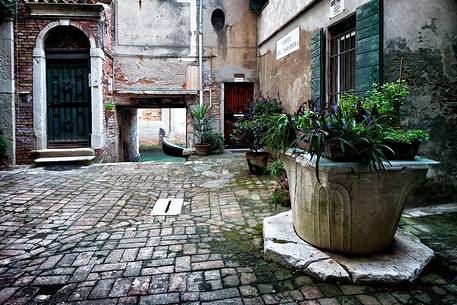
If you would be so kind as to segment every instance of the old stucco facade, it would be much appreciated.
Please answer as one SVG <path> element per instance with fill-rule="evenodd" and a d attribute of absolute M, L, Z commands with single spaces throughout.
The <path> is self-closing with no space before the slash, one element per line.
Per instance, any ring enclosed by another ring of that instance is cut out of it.
<path fill-rule="evenodd" d="M 86 145 L 94 150 L 101 161 L 131 161 L 138 157 L 137 108 L 181 107 L 187 108 L 198 103 L 199 85 L 198 37 L 199 29 L 199 0 L 174 0 L 168 1 L 146 0 L 138 1 L 112 0 L 74 0 L 42 1 L 27 0 L 19 2 L 16 18 L 6 16 L 1 26 L 2 36 L 2 90 L 0 98 L 7 111 L 3 112 L 2 129 L 10 143 L 8 156 L 11 164 L 26 164 L 32 161 L 31 151 L 50 148 L 49 116 L 48 101 L 49 97 L 47 62 L 49 55 L 45 49 L 48 39 L 55 29 L 73 28 L 81 31 L 89 42 L 88 59 L 90 94 L 90 133 Z M 211 111 L 215 118 L 214 128 L 220 131 L 224 130 L 224 84 L 233 82 L 236 77 L 246 83 L 257 84 L 257 15 L 249 9 L 249 2 L 244 0 L 216 1 L 205 1 L 203 9 L 203 102 L 211 105 Z M 191 126 L 188 123 L 187 144 L 192 146 L 193 136 Z M 212 18 L 216 10 L 222 13 L 223 19 L 215 24 Z M 114 113 L 105 113 L 104 106 L 109 103 L 114 103 Z M 68 126 L 67 114 L 62 114 L 64 121 Z M 14 66 L 14 57 L 22 59 Z"/>
<path fill-rule="evenodd" d="M 199 76 L 198 48 L 199 16 L 199 0 L 174 1 L 166 1 L 146 0 L 137 2 L 116 1 L 115 6 L 116 15 L 115 24 L 114 66 L 115 76 L 114 86 L 116 107 L 121 119 L 120 125 L 124 131 L 132 126 L 131 122 L 135 119 L 137 108 L 165 107 L 175 107 L 188 108 L 198 102 Z M 221 1 L 205 1 L 203 9 L 203 77 L 204 103 L 211 105 L 211 111 L 215 118 L 214 128 L 222 132 L 224 127 L 223 90 L 225 83 L 234 81 L 235 75 L 243 75 L 244 82 L 257 83 L 257 33 L 256 29 L 257 15 L 250 10 L 248 1 L 241 0 Z M 132 129 L 126 139 L 121 136 L 119 150 L 121 159 L 126 160 L 138 154 L 138 148 L 133 140 L 137 133 Z M 222 11 L 226 21 L 220 29 L 216 29 L 211 19 L 215 10 Z M 193 137 L 190 123 L 188 125 L 187 144 L 192 145 Z M 123 151 L 129 152 L 129 158 L 123 157 Z"/>
<path fill-rule="evenodd" d="M 0 51 L 2 60 L 0 75 L 1 130 L 10 143 L 8 152 L 10 164 L 31 163 L 31 150 L 47 148 L 46 103 L 46 54 L 44 47 L 48 33 L 57 27 L 67 26 L 79 29 L 90 41 L 89 64 L 90 68 L 91 120 L 90 146 L 102 161 L 130 161 L 138 157 L 137 109 L 171 107 L 189 108 L 199 102 L 199 0 L 141 1 L 80 0 L 36 1 L 20 1 L 18 14 L 3 14 L 4 20 L 0 26 L 2 47 Z M 209 104 L 216 119 L 213 127 L 223 133 L 225 127 L 226 89 L 237 81 L 253 85 L 252 95 L 261 93 L 266 96 L 280 96 L 289 112 L 294 112 L 299 105 L 311 97 L 312 87 L 312 35 L 320 28 L 324 31 L 351 15 L 370 0 L 346 0 L 344 11 L 333 18 L 329 18 L 329 1 L 323 0 L 270 0 L 264 8 L 256 12 L 250 9 L 250 0 L 206 0 L 203 7 L 203 81 L 204 103 Z M 381 67 L 384 82 L 398 78 L 401 64 L 403 76 L 411 86 L 411 94 L 404 108 L 406 115 L 403 126 L 428 129 L 433 140 L 423 147 L 421 154 L 441 162 L 440 168 L 412 200 L 455 200 L 457 195 L 456 128 L 457 36 L 457 3 L 453 0 L 441 0 L 425 2 L 383 0 Z M 276 59 L 276 42 L 296 28 L 300 29 L 298 50 L 280 59 Z M 114 103 L 114 113 L 105 113 L 103 106 L 108 103 Z M 193 132 L 188 123 L 187 144 L 192 146 Z M 222 21 L 213 18 L 216 11 L 224 17 Z"/>
<path fill-rule="evenodd" d="M 405 118 L 402 123 L 405 127 L 426 129 L 431 134 L 431 142 L 421 148 L 421 154 L 441 162 L 438 171 L 428 179 L 426 186 L 416 190 L 415 196 L 411 196 L 411 202 L 422 204 L 433 202 L 444 202 L 457 199 L 457 170 L 456 121 L 457 115 L 455 99 L 457 90 L 457 3 L 452 0 L 444 0 L 421 2 L 411 0 L 403 1 L 384 0 L 382 5 L 384 17 L 382 21 L 383 49 L 382 56 L 384 81 L 391 81 L 399 78 L 400 65 L 402 65 L 402 76 L 410 85 L 411 93 L 404 108 Z M 260 15 L 258 26 L 259 48 L 260 55 L 259 66 L 260 90 L 269 95 L 279 95 L 285 103 L 287 110 L 292 113 L 305 101 L 311 99 L 311 35 L 322 27 L 326 33 L 329 27 L 354 14 L 357 8 L 370 1 L 362 0 L 345 1 L 345 11 L 333 18 L 329 18 L 330 1 L 314 1 L 270 0 Z M 296 27 L 300 28 L 300 49 L 280 60 L 276 60 L 276 42 Z"/>

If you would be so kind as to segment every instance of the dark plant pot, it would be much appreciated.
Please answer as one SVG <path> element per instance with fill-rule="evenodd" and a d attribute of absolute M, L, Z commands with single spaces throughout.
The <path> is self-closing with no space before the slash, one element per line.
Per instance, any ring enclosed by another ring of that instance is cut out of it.
<path fill-rule="evenodd" d="M 249 168 L 250 174 L 257 175 L 264 175 L 268 164 L 269 154 L 268 152 L 247 152 L 246 154 L 246 158 Z"/>
<path fill-rule="evenodd" d="M 105 108 L 105 116 L 106 118 L 113 117 L 114 115 L 114 110 L 106 110 Z"/>
<path fill-rule="evenodd" d="M 322 153 L 323 156 L 331 160 L 339 162 L 358 162 L 357 158 L 354 152 L 348 150 L 343 152 L 340 145 L 341 144 L 336 141 L 331 141 L 324 144 L 324 150 Z"/>
<path fill-rule="evenodd" d="M 302 140 L 298 140 L 297 142 L 297 146 L 301 149 L 307 151 L 311 150 L 310 149 L 310 143 L 308 141 Z M 299 130 L 295 130 L 295 132 L 297 139 L 304 136 L 305 134 L 304 132 Z"/>
<path fill-rule="evenodd" d="M 7 158 L 5 157 L 0 157 L 0 171 L 2 171 L 6 169 L 7 165 Z"/>
<path fill-rule="evenodd" d="M 386 145 L 391 148 L 394 152 L 394 155 L 389 149 L 384 152 L 386 156 L 389 160 L 413 160 L 417 154 L 419 149 L 420 143 L 419 141 L 415 141 L 409 144 L 409 143 L 398 142 L 394 141 L 386 141 L 385 144 Z"/>
<path fill-rule="evenodd" d="M 211 146 L 210 144 L 194 144 L 195 149 L 198 156 L 207 156 L 209 154 Z"/>

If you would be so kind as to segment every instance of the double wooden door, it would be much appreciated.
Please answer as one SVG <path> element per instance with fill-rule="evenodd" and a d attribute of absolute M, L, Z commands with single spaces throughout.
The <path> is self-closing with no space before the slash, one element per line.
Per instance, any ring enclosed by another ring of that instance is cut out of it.
<path fill-rule="evenodd" d="M 87 58 L 71 59 L 47 59 L 47 109 L 48 147 L 52 148 L 61 147 L 85 147 L 89 146 L 89 142 L 91 130 L 91 100 L 89 82 L 89 64 Z"/>

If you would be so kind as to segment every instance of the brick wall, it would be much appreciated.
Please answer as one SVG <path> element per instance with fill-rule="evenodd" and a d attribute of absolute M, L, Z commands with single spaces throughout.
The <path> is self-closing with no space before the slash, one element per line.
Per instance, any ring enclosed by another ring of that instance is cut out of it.
<path fill-rule="evenodd" d="M 20 3 L 17 25 L 15 30 L 16 74 L 16 92 L 29 92 L 32 96 L 33 88 L 33 60 L 32 56 L 38 34 L 47 24 L 59 20 L 52 18 L 38 18 L 30 16 L 30 12 L 24 3 Z M 31 162 L 30 152 L 35 148 L 35 137 L 33 127 L 33 100 L 27 103 L 16 102 L 16 155 L 18 164 L 26 164 Z M 84 19 L 79 20 L 72 20 L 70 24 L 81 29 L 88 37 L 93 36 L 98 47 L 100 46 L 99 29 L 99 24 L 98 20 Z M 111 77 L 112 65 L 112 57 L 106 55 L 106 59 L 103 65 L 104 74 L 103 76 L 104 92 L 108 100 L 112 99 L 112 92 L 109 94 L 108 85 L 108 77 Z M 105 22 L 105 40 L 107 53 L 112 50 L 111 10 L 105 14 L 108 22 Z"/>

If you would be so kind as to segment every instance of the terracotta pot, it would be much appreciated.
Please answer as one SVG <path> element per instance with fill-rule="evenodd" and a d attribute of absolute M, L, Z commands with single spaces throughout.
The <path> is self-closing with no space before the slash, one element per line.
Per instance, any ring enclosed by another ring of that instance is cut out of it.
<path fill-rule="evenodd" d="M 392 161 L 390 165 L 386 164 L 386 172 L 382 171 L 379 175 L 360 163 L 334 162 L 327 159 L 321 161 L 319 168 L 320 181 L 317 180 L 315 160 L 311 160 L 309 155 L 296 155 L 288 152 L 284 158 L 284 165 L 288 176 L 294 228 L 296 232 L 303 240 L 323 250 L 351 255 L 362 255 L 374 253 L 381 251 L 392 244 L 404 206 L 409 191 L 422 183 L 425 179 L 429 166 L 439 164 L 435 161 L 424 159 L 413 161 Z"/>
<path fill-rule="evenodd" d="M 264 175 L 268 164 L 269 154 L 268 152 L 247 152 L 246 154 L 246 158 L 248 165 L 250 173 L 254 175 Z"/>
<path fill-rule="evenodd" d="M 105 117 L 108 118 L 114 116 L 114 110 L 105 110 Z"/>
<path fill-rule="evenodd" d="M 420 146 L 420 142 L 419 141 L 415 141 L 411 144 L 399 142 L 391 141 L 386 141 L 385 144 L 393 150 L 395 154 L 391 154 L 393 153 L 387 149 L 384 153 L 389 160 L 413 160 L 417 154 Z"/>
<path fill-rule="evenodd" d="M 205 156 L 209 154 L 211 146 L 210 144 L 194 144 L 194 146 L 198 156 Z"/>
<path fill-rule="evenodd" d="M 349 150 L 349 149 L 343 152 L 341 148 L 340 143 L 336 141 L 331 141 L 326 143 L 325 142 L 324 149 L 322 155 L 327 158 L 334 161 L 345 162 L 356 162 L 358 161 L 356 156 L 353 151 Z"/>

